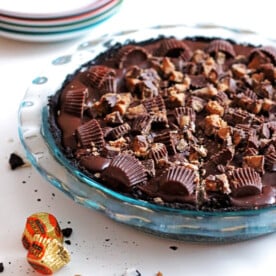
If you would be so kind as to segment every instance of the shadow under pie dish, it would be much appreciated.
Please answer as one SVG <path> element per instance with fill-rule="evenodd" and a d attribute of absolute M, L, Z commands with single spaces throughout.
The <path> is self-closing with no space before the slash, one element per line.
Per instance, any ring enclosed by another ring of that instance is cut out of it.
<path fill-rule="evenodd" d="M 103 38 L 98 45 L 91 47 L 92 43 L 82 44 L 70 62 L 78 62 L 60 78 L 55 88 L 46 93 L 42 115 L 42 138 L 52 158 L 57 159 L 58 167 L 66 175 L 65 180 L 55 174 L 53 184 L 58 186 L 77 201 L 85 205 L 101 210 L 116 220 L 162 236 L 195 241 L 230 241 L 247 239 L 275 231 L 274 227 L 275 191 L 275 105 L 274 78 L 276 55 L 271 42 L 253 34 L 245 37 L 242 33 L 217 27 L 209 28 L 198 28 L 179 26 L 153 28 L 142 31 L 132 31 Z M 91 55 L 81 62 L 76 57 L 90 51 Z"/>

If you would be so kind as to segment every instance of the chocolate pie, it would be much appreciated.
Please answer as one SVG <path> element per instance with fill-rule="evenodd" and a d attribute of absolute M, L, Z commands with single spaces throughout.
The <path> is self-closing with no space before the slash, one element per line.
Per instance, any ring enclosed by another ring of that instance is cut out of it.
<path fill-rule="evenodd" d="M 115 45 L 78 69 L 74 74 L 68 76 L 60 90 L 50 97 L 49 103 L 50 115 L 49 119 L 50 129 L 60 149 L 76 168 L 103 185 L 120 193 L 156 204 L 178 208 L 198 210 L 228 210 L 255 209 L 276 204 L 276 48 L 269 46 L 255 46 L 244 44 L 238 44 L 230 40 L 215 38 L 210 39 L 199 37 L 179 39 L 172 37 L 160 37 L 138 43 L 134 41 Z"/>

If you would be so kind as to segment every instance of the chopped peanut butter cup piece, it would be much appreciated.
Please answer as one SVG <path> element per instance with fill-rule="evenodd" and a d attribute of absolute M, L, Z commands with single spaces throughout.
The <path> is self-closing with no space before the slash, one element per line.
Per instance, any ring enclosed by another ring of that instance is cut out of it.
<path fill-rule="evenodd" d="M 143 100 L 142 103 L 145 107 L 147 111 L 151 116 L 152 120 L 153 123 L 159 125 L 166 125 L 168 121 L 167 116 L 166 107 L 163 99 L 161 95 L 158 95 L 158 96 L 151 98 Z"/>
<path fill-rule="evenodd" d="M 197 179 L 197 176 L 194 170 L 181 166 L 174 166 L 169 169 L 166 175 L 164 180 L 161 184 L 160 187 L 160 191 L 165 192 L 168 194 L 173 195 L 192 195 L 195 190 L 196 183 Z"/>
<path fill-rule="evenodd" d="M 243 167 L 247 168 L 248 167 L 255 169 L 258 172 L 262 175 L 264 172 L 264 162 L 265 160 L 264 155 L 255 155 L 253 156 L 244 156 L 243 161 Z"/>
<path fill-rule="evenodd" d="M 196 89 L 205 87 L 208 83 L 208 82 L 205 76 L 203 75 L 189 75 L 190 81 L 191 81 L 190 84 L 191 87 Z"/>
<path fill-rule="evenodd" d="M 177 138 L 174 133 L 170 131 L 167 131 L 154 137 L 154 142 L 157 143 L 161 143 L 165 145 L 169 154 L 175 154 L 176 152 L 176 146 Z"/>
<path fill-rule="evenodd" d="M 149 153 L 149 157 L 153 159 L 156 165 L 157 164 L 158 164 L 160 160 L 168 160 L 168 152 L 166 146 L 162 143 L 153 143 L 152 145 L 151 143 L 151 148 Z"/>
<path fill-rule="evenodd" d="M 102 174 L 103 179 L 113 186 L 118 186 L 122 185 L 127 189 L 137 184 L 147 180 L 147 176 L 144 168 L 140 161 L 135 157 L 128 154 L 119 154 L 113 158 L 110 164 L 106 170 Z"/>
<path fill-rule="evenodd" d="M 176 118 L 178 124 L 180 128 L 191 127 L 193 130 L 194 128 L 195 121 L 196 117 L 196 114 L 194 110 L 192 108 L 188 107 L 178 107 L 174 109 L 174 114 Z"/>
<path fill-rule="evenodd" d="M 253 62 L 252 61 L 256 55 L 256 54 L 263 53 L 265 56 L 270 58 L 271 62 L 275 65 L 276 65 L 276 48 L 272 46 L 262 46 L 262 47 L 254 49 L 253 49 L 249 55 L 249 61 Z M 266 62 L 261 62 L 257 65 L 259 65 L 263 63 L 268 63 Z"/>
<path fill-rule="evenodd" d="M 214 175 L 218 173 L 219 171 L 218 165 L 219 166 L 227 166 L 232 160 L 234 156 L 234 149 L 230 148 L 227 148 L 223 149 L 211 157 L 210 158 L 204 165 L 203 167 L 206 171 L 206 175 L 214 174 Z"/>
<path fill-rule="evenodd" d="M 276 146 L 275 146 L 271 144 L 266 151 L 265 158 L 265 166 L 269 171 L 274 172 L 276 171 Z"/>
<path fill-rule="evenodd" d="M 154 177 L 156 173 L 154 161 L 153 159 L 145 159 L 147 160 L 142 160 L 141 162 L 145 169 L 145 171 L 149 177 Z"/>
<path fill-rule="evenodd" d="M 157 113 L 155 112 L 166 110 L 166 107 L 163 99 L 159 94 L 158 96 L 143 100 L 142 102 L 145 107 L 149 113 Z"/>
<path fill-rule="evenodd" d="M 147 134 L 149 133 L 151 129 L 151 125 L 152 119 L 150 115 L 148 114 L 144 114 L 146 115 L 142 115 L 135 118 L 132 124 L 132 129 L 130 130 L 134 133 L 143 134 Z"/>
<path fill-rule="evenodd" d="M 105 116 L 104 120 L 107 124 L 112 126 L 119 125 L 124 123 L 123 119 L 120 113 L 118 112 L 120 111 L 115 111 L 110 113 Z"/>
<path fill-rule="evenodd" d="M 131 129 L 131 128 L 128 123 L 125 123 L 123 124 L 113 128 L 114 129 L 110 130 L 107 136 L 107 138 L 109 138 L 113 140 L 115 140 L 123 136 L 128 133 Z"/>
<path fill-rule="evenodd" d="M 260 176 L 254 169 L 250 168 L 238 168 L 233 171 L 232 180 L 231 178 L 230 184 L 232 192 L 233 197 L 241 197 L 255 195 L 260 194 L 262 191 L 262 181 Z"/>

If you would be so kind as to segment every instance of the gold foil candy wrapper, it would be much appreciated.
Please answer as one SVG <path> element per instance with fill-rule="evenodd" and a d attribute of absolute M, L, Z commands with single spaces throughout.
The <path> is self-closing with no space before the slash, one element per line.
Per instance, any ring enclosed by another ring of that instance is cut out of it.
<path fill-rule="evenodd" d="M 48 275 L 52 274 L 57 271 L 65 265 L 70 262 L 70 255 L 67 249 L 56 239 L 50 238 L 40 234 L 35 234 L 32 242 L 28 250 L 27 259 L 30 265 L 38 272 L 42 274 Z"/>
<path fill-rule="evenodd" d="M 32 244 L 33 238 L 35 234 L 39 234 L 50 238 L 56 239 L 61 243 L 63 243 L 63 235 L 59 225 L 56 218 L 52 215 L 48 213 L 40 212 L 41 213 L 36 213 L 28 217 L 26 223 L 24 231 L 22 236 L 22 240 L 23 246 L 27 249 L 29 249 L 30 245 Z"/>

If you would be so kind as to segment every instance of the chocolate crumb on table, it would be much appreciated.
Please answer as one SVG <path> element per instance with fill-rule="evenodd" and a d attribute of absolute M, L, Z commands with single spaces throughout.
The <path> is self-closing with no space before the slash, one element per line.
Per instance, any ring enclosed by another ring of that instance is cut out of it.
<path fill-rule="evenodd" d="M 135 268 L 128 268 L 124 273 L 122 276 L 142 276 L 142 274 Z"/>
<path fill-rule="evenodd" d="M 1 261 L 0 266 L 0 272 L 1 274 L 4 270 L 4 265 Z"/>
<path fill-rule="evenodd" d="M 16 153 L 12 153 L 11 155 L 10 153 L 9 162 L 10 166 L 12 170 L 14 170 L 18 168 L 18 167 L 22 167 L 25 163 L 21 157 L 17 154 Z"/>
<path fill-rule="evenodd" d="M 68 227 L 66 228 L 65 228 L 61 230 L 64 237 L 69 238 L 71 235 L 73 231 L 73 229 Z"/>

